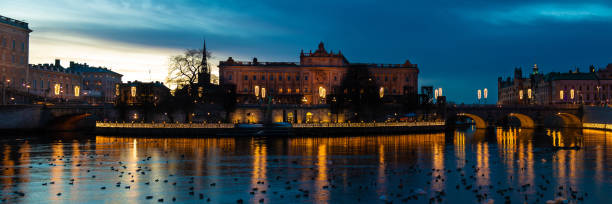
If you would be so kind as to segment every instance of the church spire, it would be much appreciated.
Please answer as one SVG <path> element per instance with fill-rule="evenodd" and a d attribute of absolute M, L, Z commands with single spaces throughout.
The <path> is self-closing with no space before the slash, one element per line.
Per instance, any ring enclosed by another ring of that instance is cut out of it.
<path fill-rule="evenodd" d="M 208 66 L 207 59 L 207 52 L 205 40 L 204 41 L 203 43 L 202 56 L 203 54 L 202 58 L 200 68 L 198 75 L 198 84 L 210 84 L 211 76 L 211 71 Z"/>
<path fill-rule="evenodd" d="M 203 44 L 203 49 L 202 53 L 203 55 L 201 63 L 201 68 L 200 72 L 205 73 L 210 73 L 210 70 L 208 68 L 207 58 L 207 54 L 206 43 L 204 39 Z"/>

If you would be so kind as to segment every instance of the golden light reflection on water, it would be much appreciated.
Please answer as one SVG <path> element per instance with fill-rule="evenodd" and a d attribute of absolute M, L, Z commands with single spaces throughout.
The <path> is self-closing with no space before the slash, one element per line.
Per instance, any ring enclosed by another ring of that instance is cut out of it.
<path fill-rule="evenodd" d="M 327 145 L 323 144 L 319 144 L 317 152 L 317 163 L 316 161 L 317 173 L 315 183 L 315 190 L 316 194 L 315 195 L 317 200 L 324 203 L 327 203 L 329 199 L 329 195 L 328 188 L 329 190 L 328 173 L 328 160 Z"/>
<path fill-rule="evenodd" d="M 49 185 L 49 189 L 50 189 L 48 193 L 49 199 L 55 203 L 59 203 L 59 198 L 55 195 L 64 191 L 63 186 L 64 183 L 63 174 L 65 162 L 64 159 L 64 143 L 60 140 L 52 144 L 51 163 L 55 164 L 50 167 L 50 175 L 51 181 L 56 183 L 53 185 Z"/>
<path fill-rule="evenodd" d="M 251 190 L 255 192 L 255 196 L 253 198 L 254 201 L 257 201 L 261 199 L 268 200 L 268 199 L 265 193 L 258 193 L 264 190 L 268 190 L 263 187 L 268 183 L 267 176 L 267 147 L 265 143 L 257 143 L 253 140 L 251 140 L 252 154 L 253 157 L 251 183 Z"/>
<path fill-rule="evenodd" d="M 454 134 L 454 140 L 455 158 L 456 164 L 457 162 L 456 168 L 463 168 L 465 165 L 465 157 L 466 159 L 465 151 L 466 133 L 462 131 L 455 131 Z"/>
<path fill-rule="evenodd" d="M 15 176 L 15 169 L 13 168 L 8 168 L 10 169 L 6 169 L 3 171 L 2 182 L 4 185 L 3 191 L 8 191 L 10 190 L 12 185 L 13 185 L 13 178 L 11 177 Z M 10 158 L 11 150 L 11 146 L 5 144 L 3 150 L 4 148 L 3 153 L 4 157 L 2 162 L 3 166 L 13 166 L 15 165 L 15 161 Z"/>
<path fill-rule="evenodd" d="M 479 131 L 457 131 L 448 136 L 443 133 L 384 136 L 261 138 L 139 138 L 97 137 L 93 140 L 57 141 L 46 147 L 49 155 L 32 155 L 39 150 L 27 141 L 13 145 L 3 144 L 1 164 L 5 167 L 21 166 L 18 168 L 6 168 L 2 173 L 3 192 L 12 192 L 14 184 L 24 191 L 31 187 L 20 183 L 31 182 L 30 173 L 43 172 L 34 178 L 49 178 L 56 185 L 48 185 L 42 193 L 49 202 L 57 202 L 67 198 L 80 201 L 100 191 L 84 191 L 78 186 L 87 181 L 77 181 L 74 186 L 67 185 L 71 177 L 86 177 L 97 182 L 106 182 L 107 188 L 120 178 L 91 178 L 83 172 L 92 166 L 75 166 L 79 164 L 96 164 L 100 162 L 111 163 L 117 168 L 117 161 L 122 161 L 129 171 L 134 171 L 147 156 L 153 156 L 152 161 L 145 165 L 154 170 L 145 177 L 125 177 L 121 182 L 132 186 L 131 190 L 105 191 L 107 196 L 119 198 L 141 198 L 150 193 L 185 193 L 178 189 L 144 186 L 147 179 L 164 178 L 169 174 L 195 176 L 200 176 L 193 185 L 197 188 L 216 182 L 218 189 L 232 185 L 222 181 L 235 167 L 219 166 L 233 156 L 240 156 L 241 160 L 229 159 L 229 162 L 246 162 L 247 171 L 238 171 L 249 175 L 239 189 L 254 188 L 271 191 L 264 184 L 276 182 L 270 176 L 296 175 L 301 180 L 294 189 L 312 189 L 310 198 L 322 203 L 335 201 L 335 193 L 331 188 L 332 184 L 347 187 L 347 182 L 355 182 L 354 177 L 367 173 L 375 175 L 376 186 L 369 189 L 378 196 L 392 194 L 397 186 L 398 174 L 391 173 L 399 167 L 417 166 L 425 171 L 436 169 L 466 168 L 472 165 L 479 169 L 475 180 L 477 186 L 494 185 L 498 180 L 512 185 L 535 184 L 540 174 L 551 174 L 550 180 L 555 184 L 570 184 L 576 190 L 584 188 L 585 180 L 600 186 L 609 185 L 610 159 L 612 155 L 612 133 L 592 130 L 548 130 L 538 135 L 529 129 L 498 129 L 492 132 Z M 449 186 L 454 189 L 455 183 L 439 179 L 454 175 L 441 170 L 433 173 L 431 177 L 410 178 L 422 183 L 416 184 L 428 191 L 448 190 Z M 45 166 L 45 170 L 22 168 L 49 159 L 54 166 Z M 254 202 L 263 198 L 267 202 L 274 199 L 271 194 L 257 193 L 251 197 Z M 89 153 L 108 156 L 91 159 L 81 156 Z M 216 200 L 224 196 L 216 191 L 206 195 Z M 366 170 L 355 175 L 355 169 L 344 167 L 356 165 Z M 580 147 L 580 149 L 560 148 L 553 150 L 549 147 Z M 127 199 L 122 202 L 138 203 L 138 199 Z M 283 166 L 284 171 L 279 175 L 277 165 Z M 271 158 L 280 158 L 280 162 L 271 162 Z M 191 163 L 185 166 L 182 156 Z M 180 160 L 176 162 L 164 163 L 168 160 Z M 56 196 L 58 192 L 64 193 L 63 197 Z M 469 166 L 464 163 L 469 159 Z M 423 187 L 427 181 L 431 183 Z"/>

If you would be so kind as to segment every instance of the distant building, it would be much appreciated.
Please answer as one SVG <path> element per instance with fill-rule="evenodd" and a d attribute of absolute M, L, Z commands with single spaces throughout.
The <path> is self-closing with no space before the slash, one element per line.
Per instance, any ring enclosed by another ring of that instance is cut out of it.
<path fill-rule="evenodd" d="M 76 63 L 71 61 L 70 64 L 69 70 L 81 73 L 83 82 L 83 90 L 86 95 L 91 98 L 95 98 L 97 102 L 111 103 L 115 101 L 115 97 L 120 94 L 116 91 L 118 90 L 118 86 L 121 82 L 122 75 L 111 70 L 105 67 L 96 67 L 90 66 L 86 63 L 82 64 Z"/>
<path fill-rule="evenodd" d="M 117 98 L 117 104 L 138 105 L 156 105 L 165 98 L 170 96 L 170 89 L 161 82 L 157 81 L 153 82 L 128 81 L 127 83 L 123 83 L 118 85 L 119 89 L 119 95 Z"/>
<path fill-rule="evenodd" d="M 339 87 L 350 65 L 360 65 L 367 68 L 380 88 L 382 95 L 390 97 L 408 95 L 417 95 L 418 79 L 418 66 L 407 60 L 402 64 L 372 64 L 350 63 L 340 51 L 336 53 L 326 50 L 321 42 L 315 52 L 300 52 L 300 62 L 259 62 L 256 57 L 251 62 L 236 61 L 231 57 L 219 63 L 219 78 L 221 86 L 235 86 L 238 100 L 240 104 L 255 103 L 262 99 L 268 100 L 278 104 L 325 104 L 327 96 L 334 93 L 335 87 Z"/>
<path fill-rule="evenodd" d="M 0 77 L 2 86 L 4 86 L 14 92 L 24 93 L 27 89 L 26 84 L 28 73 L 29 40 L 29 33 L 33 30 L 30 30 L 27 23 L 6 17 L 0 15 Z"/>
<path fill-rule="evenodd" d="M 523 76 L 521 68 L 515 68 L 514 73 L 514 78 L 509 77 L 504 81 L 501 76 L 498 79 L 498 104 L 588 104 L 592 105 L 605 104 L 609 104 L 612 96 L 612 64 L 608 64 L 606 68 L 597 70 L 592 65 L 587 72 L 580 72 L 579 69 L 565 73 L 553 72 L 547 74 L 543 74 L 539 72 L 537 65 L 534 65 L 532 72 L 527 78 Z"/>
<path fill-rule="evenodd" d="M 56 59 L 54 64 L 41 64 L 35 65 L 31 64 L 29 68 L 29 78 L 27 86 L 29 94 L 42 98 L 53 99 L 62 99 L 69 100 L 82 99 L 82 74 L 71 69 L 66 69 L 60 65 L 60 60 Z"/>

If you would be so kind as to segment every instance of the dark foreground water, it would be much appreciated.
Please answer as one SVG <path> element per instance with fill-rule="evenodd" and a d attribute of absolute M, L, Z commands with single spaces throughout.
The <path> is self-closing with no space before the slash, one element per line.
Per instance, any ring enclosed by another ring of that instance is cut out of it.
<path fill-rule="evenodd" d="M 612 132 L 588 130 L 537 131 L 520 129 L 506 130 L 499 129 L 486 132 L 467 130 L 444 133 L 378 136 L 274 138 L 142 138 L 74 135 L 29 137 L 24 139 L 5 136 L 1 139 L 0 164 L 1 198 L 3 202 L 56 203 L 153 203 L 161 202 L 226 203 L 288 203 L 305 202 L 328 203 L 382 203 L 387 202 L 434 203 L 503 203 L 509 201 L 513 203 L 541 203 L 563 197 L 567 202 L 590 203 L 612 203 Z M 554 147 L 579 147 L 579 149 L 560 149 Z"/>

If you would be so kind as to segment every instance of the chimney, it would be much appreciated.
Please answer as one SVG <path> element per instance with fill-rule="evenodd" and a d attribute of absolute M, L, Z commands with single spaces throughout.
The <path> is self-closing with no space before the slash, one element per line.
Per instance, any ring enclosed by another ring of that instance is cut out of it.
<path fill-rule="evenodd" d="M 55 66 L 58 67 L 60 66 L 60 59 L 55 59 Z"/>
<path fill-rule="evenodd" d="M 74 61 L 70 61 L 70 66 L 71 68 L 74 67 Z"/>

